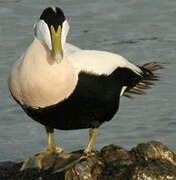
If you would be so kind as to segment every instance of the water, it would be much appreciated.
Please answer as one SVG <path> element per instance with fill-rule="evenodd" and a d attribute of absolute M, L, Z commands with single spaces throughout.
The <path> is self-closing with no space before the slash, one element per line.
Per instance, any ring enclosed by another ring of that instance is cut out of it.
<path fill-rule="evenodd" d="M 120 109 L 113 119 L 113 120 L 102 125 L 96 142 L 95 149 L 99 149 L 104 145 L 115 143 L 128 149 L 140 142 L 152 140 L 161 140 L 174 151 L 176 151 L 176 134 L 175 130 L 176 124 L 176 111 L 175 107 L 176 103 L 176 80 L 175 76 L 176 60 L 175 56 L 176 52 L 176 23 L 175 19 L 176 9 L 176 0 L 167 1 L 163 0 L 135 0 L 131 1 L 127 0 L 109 0 L 108 2 L 104 0 L 91 0 L 87 1 L 79 0 L 75 1 L 71 0 L 62 0 L 58 1 L 50 0 L 8 0 L 0 0 L 0 93 L 0 161 L 7 160 L 23 160 L 27 155 L 45 150 L 47 144 L 45 131 L 43 126 L 32 120 L 25 114 L 12 98 L 8 90 L 7 81 L 9 72 L 13 63 L 21 55 L 31 42 L 33 38 L 33 25 L 40 15 L 41 11 L 46 7 L 52 5 L 56 5 L 62 7 L 71 25 L 68 41 L 85 49 L 94 49 L 105 50 L 120 54 L 135 63 L 142 64 L 154 60 L 159 62 L 166 67 L 160 72 L 161 80 L 157 82 L 155 86 L 147 91 L 149 95 L 141 96 L 136 96 L 133 101 L 124 97 L 121 100 Z M 77 131 L 55 131 L 56 143 L 65 148 L 67 152 L 79 149 L 86 147 L 88 139 L 88 130 L 79 130 Z"/>

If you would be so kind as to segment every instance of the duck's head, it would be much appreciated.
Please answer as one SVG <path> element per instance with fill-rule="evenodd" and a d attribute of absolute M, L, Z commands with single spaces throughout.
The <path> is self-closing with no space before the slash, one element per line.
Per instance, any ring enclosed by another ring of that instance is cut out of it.
<path fill-rule="evenodd" d="M 69 27 L 69 25 L 62 10 L 60 8 L 56 7 L 47 7 L 42 13 L 39 20 L 38 21 L 34 26 L 35 36 L 38 40 L 45 44 L 51 52 L 51 54 L 54 60 L 59 63 L 63 58 L 63 50 L 66 39 L 68 33 Z"/>

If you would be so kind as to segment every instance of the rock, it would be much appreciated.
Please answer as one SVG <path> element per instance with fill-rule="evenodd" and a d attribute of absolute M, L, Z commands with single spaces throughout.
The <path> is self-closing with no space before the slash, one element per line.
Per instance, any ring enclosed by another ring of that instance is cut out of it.
<path fill-rule="evenodd" d="M 96 151 L 92 152 L 89 156 L 83 158 L 71 168 L 64 172 L 58 173 L 53 173 L 53 168 L 46 170 L 39 170 L 35 168 L 29 168 L 21 172 L 19 170 L 22 164 L 23 163 L 16 163 L 8 162 L 0 163 L 0 180 L 167 180 L 176 179 L 176 155 L 170 150 L 161 142 L 157 141 L 152 141 L 145 143 L 141 143 L 134 147 L 129 151 L 121 147 L 114 145 L 109 145 L 102 148 L 100 152 Z"/>

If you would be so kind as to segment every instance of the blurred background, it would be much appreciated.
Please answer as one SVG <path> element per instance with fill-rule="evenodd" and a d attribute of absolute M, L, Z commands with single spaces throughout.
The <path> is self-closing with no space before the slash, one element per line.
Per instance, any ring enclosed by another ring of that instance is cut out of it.
<path fill-rule="evenodd" d="M 162 141 L 172 150 L 176 152 L 176 107 L 176 75 L 175 71 L 176 67 L 176 1 L 172 0 L 167 1 L 163 0 L 108 0 L 90 0 L 88 1 L 80 0 L 0 0 L 0 161 L 12 160 L 17 161 L 23 160 L 28 154 L 44 151 L 47 147 L 47 142 L 45 130 L 43 126 L 28 117 L 12 98 L 9 92 L 7 83 L 8 75 L 13 64 L 22 55 L 33 39 L 33 25 L 39 17 L 44 8 L 55 5 L 62 8 L 70 24 L 70 30 L 68 38 L 68 42 L 72 43 L 84 49 L 93 49 L 109 51 L 120 54 L 132 62 L 141 65 L 149 61 L 157 61 L 166 68 L 158 72 L 161 78 L 152 89 L 147 90 L 147 95 L 143 96 L 137 96 L 132 100 L 122 97 L 119 111 L 117 112 L 112 121 L 104 123 L 101 127 L 94 149 L 99 149 L 105 145 L 113 143 L 128 149 L 130 149 L 138 143 L 153 140 L 158 140 Z M 68 152 L 85 148 L 88 141 L 88 129 L 83 130 L 65 131 L 55 130 L 55 135 L 56 143 L 62 147 Z"/>

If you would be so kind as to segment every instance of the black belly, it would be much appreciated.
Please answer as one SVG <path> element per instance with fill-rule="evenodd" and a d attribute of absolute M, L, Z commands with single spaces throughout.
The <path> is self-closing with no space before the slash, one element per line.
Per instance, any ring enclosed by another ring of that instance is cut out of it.
<path fill-rule="evenodd" d="M 46 107 L 47 108 L 34 109 L 30 107 L 22 106 L 25 112 L 32 118 L 42 124 L 56 129 L 67 130 L 75 129 L 92 128 L 96 128 L 100 126 L 103 122 L 111 120 L 114 115 L 118 109 L 119 105 L 119 99 L 122 86 L 125 84 L 127 77 L 127 73 L 120 69 L 115 70 L 110 76 L 103 76 L 105 75 L 97 76 L 81 72 L 79 75 L 79 80 L 76 88 L 72 95 L 64 101 L 52 106 Z M 128 73 L 135 74 L 128 70 Z"/>
<path fill-rule="evenodd" d="M 74 129 L 93 128 L 97 128 L 105 121 L 107 121 L 111 119 L 117 110 L 118 108 L 118 99 L 114 100 L 113 104 L 104 104 L 104 102 L 98 101 L 94 99 L 82 99 L 81 98 L 74 101 L 69 101 L 71 102 L 65 101 L 60 104 L 46 108 L 37 110 L 29 108 L 25 108 L 25 112 L 31 117 L 35 120 L 44 125 L 47 126 L 57 129 L 68 130 Z"/>

